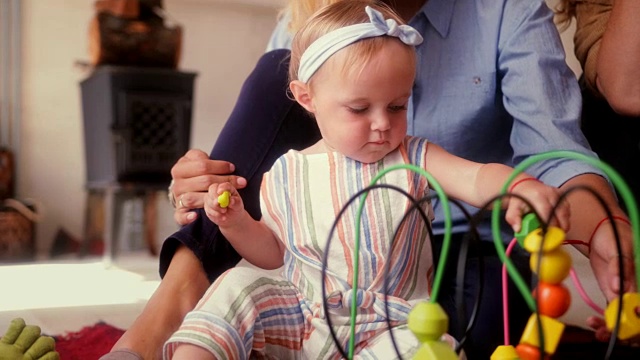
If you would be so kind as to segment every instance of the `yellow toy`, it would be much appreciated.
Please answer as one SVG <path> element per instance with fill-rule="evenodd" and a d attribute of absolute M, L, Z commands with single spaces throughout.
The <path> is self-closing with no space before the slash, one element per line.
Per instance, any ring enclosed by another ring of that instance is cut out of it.
<path fill-rule="evenodd" d="M 568 243 L 590 244 L 577 240 L 565 241 L 565 234 L 562 229 L 542 224 L 535 213 L 526 214 L 522 219 L 521 230 L 515 234 L 515 241 L 531 254 L 530 265 L 533 272 L 537 274 L 538 286 L 532 291 L 507 256 L 501 235 L 500 213 L 502 198 L 498 197 L 492 204 L 492 230 L 496 249 L 507 271 L 533 313 L 528 322 L 517 346 L 510 345 L 505 334 L 505 345 L 498 346 L 490 360 L 530 360 L 549 359 L 556 351 L 566 325 L 557 319 L 567 311 L 571 303 L 570 293 L 562 283 L 571 272 L 572 262 L 571 256 L 561 247 Z M 418 303 L 411 311 L 408 318 L 408 327 L 422 344 L 412 359 L 418 360 L 435 359 L 457 359 L 458 355 L 439 338 L 448 331 L 448 317 L 437 302 L 442 267 L 439 264 L 435 277 L 430 302 Z M 507 193 L 510 182 L 528 167 L 537 162 L 559 157 L 580 160 L 601 169 L 610 179 L 620 194 L 629 213 L 629 221 L 632 225 L 636 279 L 640 281 L 640 218 L 633 195 L 617 173 L 598 159 L 570 151 L 552 151 L 529 157 L 516 167 L 510 178 L 503 186 L 502 196 L 515 196 Z M 618 326 L 617 337 L 624 340 L 640 336 L 640 293 L 626 293 L 622 298 L 622 309 L 618 318 L 620 300 L 616 299 L 611 302 L 604 313 L 607 329 L 613 330 Z M 449 206 L 446 196 L 436 180 L 423 170 L 412 166 L 404 167 L 425 176 L 438 195 L 444 213 L 445 233 L 443 248 L 440 260 L 446 260 L 451 223 Z M 372 185 L 387 172 L 395 169 L 387 169 L 372 180 Z M 590 306 L 600 314 L 601 310 L 591 301 Z M 354 271 L 353 285 L 357 287 L 357 271 Z M 585 294 L 580 294 L 585 301 L 590 300 Z M 357 256 L 353 268 L 357 269 Z M 356 250 L 359 239 L 356 235 Z M 509 327 L 505 320 L 505 331 Z M 350 351 L 354 347 L 350 341 Z"/>
<path fill-rule="evenodd" d="M 230 202 L 230 193 L 229 191 L 225 191 L 220 195 L 218 197 L 218 202 L 221 207 L 224 208 L 228 207 Z"/>

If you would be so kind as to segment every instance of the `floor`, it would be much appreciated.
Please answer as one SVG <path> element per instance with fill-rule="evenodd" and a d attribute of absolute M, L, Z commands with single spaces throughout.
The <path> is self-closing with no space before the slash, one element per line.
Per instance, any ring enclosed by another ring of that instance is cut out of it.
<path fill-rule="evenodd" d="M 128 328 L 143 308 L 147 300 L 159 285 L 158 260 L 146 252 L 122 254 L 110 263 L 100 258 L 56 260 L 51 262 L 28 265 L 0 265 L 0 278 L 2 282 L 0 293 L 0 333 L 3 333 L 11 320 L 16 317 L 23 317 L 27 323 L 40 326 L 44 334 L 61 335 L 103 321 L 122 329 Z M 567 284 L 573 295 L 571 310 L 561 319 L 565 323 L 584 327 L 584 320 L 587 316 L 595 314 L 579 297 L 573 284 L 569 280 Z M 589 265 L 580 254 L 575 253 L 574 267 L 579 274 L 586 291 L 600 307 L 605 305 L 595 282 L 589 280 Z"/>

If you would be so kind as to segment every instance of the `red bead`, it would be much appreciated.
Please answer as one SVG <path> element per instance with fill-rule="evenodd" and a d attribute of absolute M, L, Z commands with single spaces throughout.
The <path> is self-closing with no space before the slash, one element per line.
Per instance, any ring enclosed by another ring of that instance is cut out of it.
<path fill-rule="evenodd" d="M 566 313 L 571 304 L 571 295 L 568 289 L 564 285 L 560 284 L 555 285 L 543 282 L 539 282 L 537 287 L 533 292 L 534 299 L 537 294 L 538 308 L 539 313 L 556 319 Z"/>
<path fill-rule="evenodd" d="M 516 350 L 521 360 L 540 360 L 540 352 L 539 348 L 525 343 L 521 343 L 516 346 Z M 544 358 L 546 360 L 550 359 L 548 355 L 545 355 Z"/>

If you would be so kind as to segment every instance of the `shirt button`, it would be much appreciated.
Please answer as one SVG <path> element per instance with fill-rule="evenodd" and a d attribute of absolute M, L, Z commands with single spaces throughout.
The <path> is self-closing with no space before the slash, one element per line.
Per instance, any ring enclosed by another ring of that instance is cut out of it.
<path fill-rule="evenodd" d="M 477 85 L 481 83 L 481 78 L 476 76 L 477 77 L 473 77 L 473 83 Z"/>

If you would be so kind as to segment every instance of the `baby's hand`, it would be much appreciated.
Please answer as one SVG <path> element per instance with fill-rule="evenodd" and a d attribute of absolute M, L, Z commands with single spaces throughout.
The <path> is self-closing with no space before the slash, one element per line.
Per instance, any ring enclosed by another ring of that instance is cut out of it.
<path fill-rule="evenodd" d="M 227 183 L 215 184 L 215 183 L 210 186 L 204 200 L 204 209 L 206 214 L 209 219 L 220 227 L 229 227 L 235 225 L 241 218 L 244 208 L 243 202 L 236 189 L 231 183 Z"/>
<path fill-rule="evenodd" d="M 547 221 L 555 205 L 557 204 L 561 194 L 560 190 L 554 187 L 549 186 L 539 181 L 531 179 L 533 181 L 522 181 L 512 188 L 510 192 L 521 196 L 531 203 L 534 209 L 530 209 L 528 204 L 517 197 L 510 197 L 508 203 L 505 219 L 512 227 L 515 233 L 521 230 L 522 217 L 533 210 L 535 210 L 543 221 Z M 570 207 L 567 201 L 563 200 L 555 210 L 553 216 L 549 225 L 557 226 L 567 232 L 570 226 Z"/>

